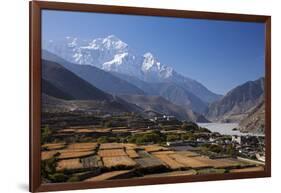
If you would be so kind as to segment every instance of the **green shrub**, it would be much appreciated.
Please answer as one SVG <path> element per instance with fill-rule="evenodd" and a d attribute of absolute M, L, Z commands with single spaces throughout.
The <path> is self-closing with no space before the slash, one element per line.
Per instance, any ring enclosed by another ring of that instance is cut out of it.
<path fill-rule="evenodd" d="M 169 134 L 168 136 L 167 134 L 166 140 L 169 141 L 175 141 L 180 139 L 180 136 L 175 134 Z"/>
<path fill-rule="evenodd" d="M 209 150 L 216 153 L 223 153 L 224 151 L 224 150 L 221 146 L 217 145 L 213 145 L 213 144 L 209 146 Z"/>
<path fill-rule="evenodd" d="M 46 178 L 48 178 L 48 175 L 51 174 L 55 173 L 56 171 L 57 164 L 56 159 L 54 156 L 53 158 L 45 160 L 42 160 L 41 163 L 41 175 Z"/>
<path fill-rule="evenodd" d="M 197 124 L 192 122 L 185 122 L 181 125 L 181 129 L 186 130 L 184 131 L 194 132 L 199 130 L 199 128 Z"/>
<path fill-rule="evenodd" d="M 237 150 L 230 144 L 226 146 L 225 153 L 232 156 L 237 156 L 238 154 Z"/>
<path fill-rule="evenodd" d="M 103 137 L 99 137 L 97 140 L 98 143 L 108 143 L 115 142 L 119 142 L 119 138 L 115 137 L 101 136 Z"/>
<path fill-rule="evenodd" d="M 55 174 L 50 174 L 48 175 L 50 180 L 53 182 L 63 182 L 67 181 L 68 178 L 67 177 L 64 173 L 53 173 Z"/>
<path fill-rule="evenodd" d="M 52 134 L 52 130 L 47 126 L 42 128 L 41 129 L 41 144 L 44 144 L 49 142 Z"/>
<path fill-rule="evenodd" d="M 199 127 L 199 128 L 198 132 L 211 133 L 211 131 L 206 128 L 202 127 Z"/>
<path fill-rule="evenodd" d="M 182 140 L 195 140 L 195 137 L 193 133 L 189 132 L 182 134 L 181 137 Z"/>
<path fill-rule="evenodd" d="M 138 134 L 134 135 L 129 138 L 128 141 L 128 142 L 133 143 L 139 144 L 150 143 L 160 143 L 164 141 L 165 141 L 165 139 L 161 134 L 160 132 L 150 132 L 152 133 Z"/>

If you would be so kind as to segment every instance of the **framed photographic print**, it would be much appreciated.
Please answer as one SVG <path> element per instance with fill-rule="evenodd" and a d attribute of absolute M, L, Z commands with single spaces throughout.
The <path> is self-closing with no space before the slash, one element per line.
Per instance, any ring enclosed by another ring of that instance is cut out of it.
<path fill-rule="evenodd" d="M 114 6 L 32 1 L 30 5 L 30 188 L 31 192 L 126 186 L 187 182 L 234 179 L 266 177 L 271 177 L 271 26 L 271 16 L 220 13 Z"/>

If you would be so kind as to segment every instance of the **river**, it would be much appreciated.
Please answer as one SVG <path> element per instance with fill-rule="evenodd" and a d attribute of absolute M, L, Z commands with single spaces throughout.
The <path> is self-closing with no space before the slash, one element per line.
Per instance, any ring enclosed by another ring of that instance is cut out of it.
<path fill-rule="evenodd" d="M 249 133 L 243 133 L 238 130 L 233 130 L 233 128 L 238 128 L 238 123 L 196 123 L 201 127 L 203 127 L 208 129 L 212 132 L 217 132 L 223 135 L 239 135 L 237 136 L 246 135 L 261 136 L 265 136 L 261 134 Z"/>

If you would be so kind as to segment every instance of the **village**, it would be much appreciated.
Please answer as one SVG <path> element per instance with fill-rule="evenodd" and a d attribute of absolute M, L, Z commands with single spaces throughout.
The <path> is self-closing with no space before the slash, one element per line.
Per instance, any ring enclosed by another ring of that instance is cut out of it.
<path fill-rule="evenodd" d="M 66 114 L 48 114 L 44 116 L 42 131 L 42 151 L 41 155 L 42 165 L 41 169 L 45 182 L 88 181 L 108 180 L 130 178 L 141 178 L 161 176 L 196 175 L 220 173 L 256 171 L 260 171 L 264 170 L 264 137 L 247 135 L 239 136 L 222 135 L 216 132 L 212 132 L 205 128 L 199 127 L 196 123 L 177 120 L 174 116 L 167 115 L 155 116 L 147 118 L 134 114 L 116 114 L 118 115 L 90 113 L 84 114 L 75 112 Z"/>

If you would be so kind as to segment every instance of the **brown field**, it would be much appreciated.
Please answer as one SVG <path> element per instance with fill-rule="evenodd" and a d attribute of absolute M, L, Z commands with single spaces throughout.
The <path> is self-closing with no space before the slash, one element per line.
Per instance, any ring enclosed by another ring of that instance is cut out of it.
<path fill-rule="evenodd" d="M 123 170 L 119 171 L 115 171 L 104 173 L 98 176 L 92 177 L 85 180 L 86 181 L 99 181 L 108 180 L 116 178 L 122 178 L 122 176 L 125 176 L 130 174 L 131 172 L 131 170 Z"/>
<path fill-rule="evenodd" d="M 60 159 L 64 159 L 77 158 L 88 156 L 92 155 L 96 152 L 91 151 L 75 152 L 70 151 L 68 152 L 62 152 L 61 155 L 60 154 L 58 158 Z"/>
<path fill-rule="evenodd" d="M 180 154 L 176 154 L 178 153 L 174 154 L 169 154 L 170 157 L 181 164 L 182 164 L 187 167 L 194 168 L 199 169 L 197 168 L 202 168 L 211 167 L 211 164 L 207 162 L 205 162 L 198 160 L 193 157 L 186 157 Z"/>
<path fill-rule="evenodd" d="M 58 150 L 58 152 L 62 153 L 77 152 L 82 152 L 93 151 L 93 152 L 96 150 L 88 149 L 71 149 L 65 148 L 67 149 Z"/>
<path fill-rule="evenodd" d="M 87 181 L 94 181 L 118 179 L 133 177 L 140 178 L 153 177 L 172 176 L 195 175 L 215 173 L 263 171 L 264 167 L 232 158 L 211 159 L 205 156 L 192 151 L 178 151 L 159 145 L 143 145 L 139 146 L 131 143 L 104 143 L 100 144 L 96 143 L 74 143 L 70 144 L 62 143 L 51 143 L 42 145 L 43 148 L 48 150 L 41 152 L 41 159 L 44 160 L 51 158 L 56 155 L 57 168 L 56 168 L 57 172 L 62 172 L 67 169 L 70 174 L 91 173 L 80 179 L 83 180 L 88 177 Z M 90 132 L 90 129 L 79 129 L 83 132 Z M 65 129 L 70 132 L 71 129 Z"/>
<path fill-rule="evenodd" d="M 257 167 L 253 167 L 238 169 L 234 169 L 230 170 L 230 173 L 246 172 L 253 172 L 264 171 L 264 167 L 262 166 L 255 166 Z"/>
<path fill-rule="evenodd" d="M 185 165 L 178 162 L 171 158 L 170 156 L 166 155 L 162 154 L 164 155 L 154 155 L 158 158 L 170 168 L 174 170 L 176 170 L 186 168 L 186 166 Z"/>
<path fill-rule="evenodd" d="M 120 167 L 132 167 L 136 166 L 136 162 L 127 156 L 120 156 L 116 157 L 103 157 L 102 159 L 105 167 L 109 168 Z"/>
<path fill-rule="evenodd" d="M 95 155 L 93 156 L 82 158 L 80 159 L 83 164 L 84 167 L 87 168 L 102 168 L 103 166 L 103 164 L 101 158 L 98 156 Z"/>
<path fill-rule="evenodd" d="M 66 128 L 68 129 L 62 129 L 57 132 L 60 133 L 65 133 L 70 132 L 71 133 L 76 131 L 76 129 Z"/>
<path fill-rule="evenodd" d="M 178 151 L 175 153 L 183 155 L 187 157 L 193 157 L 200 156 L 200 154 L 190 151 Z"/>
<path fill-rule="evenodd" d="M 120 149 L 124 148 L 123 144 L 121 143 L 102 143 L 101 145 L 100 143 L 100 148 L 98 149 Z"/>
<path fill-rule="evenodd" d="M 162 177 L 175 176 L 186 176 L 195 175 L 197 174 L 196 170 L 188 170 L 184 171 L 176 171 L 168 172 L 153 174 L 146 175 L 140 178 L 158 177 Z"/>
<path fill-rule="evenodd" d="M 123 156 L 127 156 L 126 151 L 125 153 L 124 149 L 107 149 L 105 150 L 100 150 L 98 151 L 98 155 L 102 157 L 110 157 Z"/>
<path fill-rule="evenodd" d="M 64 143 L 50 143 L 42 145 L 43 148 L 47 148 L 49 150 L 55 150 L 64 148 L 66 144 Z"/>
<path fill-rule="evenodd" d="M 168 150 L 168 148 L 157 145 L 145 145 L 147 146 L 140 146 L 145 149 L 144 150 L 150 153 L 150 152 L 163 151 Z"/>
<path fill-rule="evenodd" d="M 137 145 L 136 144 L 128 143 L 124 143 L 123 145 L 127 150 L 132 149 L 136 149 L 137 147 Z"/>
<path fill-rule="evenodd" d="M 96 130 L 90 129 L 79 129 L 74 132 L 76 133 L 92 133 L 96 132 Z"/>
<path fill-rule="evenodd" d="M 96 149 L 97 145 L 97 143 L 71 143 L 73 144 L 69 144 L 67 147 L 67 149 Z"/>
<path fill-rule="evenodd" d="M 59 152 L 60 151 L 41 151 L 41 160 L 44 160 L 52 158 L 55 154 Z"/>
<path fill-rule="evenodd" d="M 112 132 L 111 131 L 111 129 L 107 128 L 98 128 L 94 130 L 97 132 L 102 133 Z"/>
<path fill-rule="evenodd" d="M 147 158 L 152 157 L 152 155 L 143 150 L 139 150 L 138 153 L 138 155 L 142 158 Z"/>
<path fill-rule="evenodd" d="M 135 160 L 142 169 L 152 169 L 161 167 L 165 167 L 163 162 L 160 160 L 154 157 L 150 157 L 148 158 L 143 158 L 135 159 Z"/>
<path fill-rule="evenodd" d="M 71 170 L 87 168 L 99 168 L 103 167 L 102 162 L 99 156 L 92 156 L 85 158 L 65 159 L 58 161 L 58 165 L 56 169 L 57 171 L 61 171 L 66 169 L 67 170 Z"/>
<path fill-rule="evenodd" d="M 81 162 L 79 158 L 75 158 L 77 159 L 71 159 L 63 160 L 59 161 L 56 169 L 57 171 L 61 171 L 66 169 L 69 170 L 79 169 L 83 168 L 83 164 Z"/>
<path fill-rule="evenodd" d="M 67 146 L 65 144 L 61 143 L 62 144 L 46 144 L 41 147 L 45 147 L 50 147 L 53 149 L 50 151 L 42 151 L 41 154 L 41 159 L 44 160 L 52 158 L 55 154 L 59 153 L 61 154 L 57 157 L 60 159 L 78 158 L 80 157 L 94 154 L 94 151 L 92 150 L 96 149 L 97 145 L 97 143 L 76 143 L 70 144 Z M 59 147 L 66 147 L 65 149 L 56 149 Z"/>
<path fill-rule="evenodd" d="M 135 150 L 131 149 L 126 149 L 126 151 L 127 155 L 131 158 L 136 158 L 140 157 Z"/>
<path fill-rule="evenodd" d="M 42 151 L 41 154 L 41 159 L 44 160 L 52 158 L 55 154 L 59 153 L 58 158 L 61 159 L 67 159 L 83 157 L 92 155 L 96 152 L 93 151 L 81 150 L 63 149 L 65 150 L 60 150 L 46 151 Z"/>
<path fill-rule="evenodd" d="M 114 133 L 126 133 L 131 131 L 133 129 L 115 129 L 111 131 Z"/>
<path fill-rule="evenodd" d="M 204 162 L 202 163 L 207 163 L 214 167 L 215 168 L 231 168 L 241 166 L 243 163 L 239 161 L 230 159 L 211 159 L 203 157 L 199 156 L 201 157 L 196 157 L 193 159 L 200 161 Z"/>
<path fill-rule="evenodd" d="M 160 151 L 152 152 L 152 155 L 166 155 L 175 153 L 175 151 L 172 151 L 169 150 L 165 151 Z"/>

